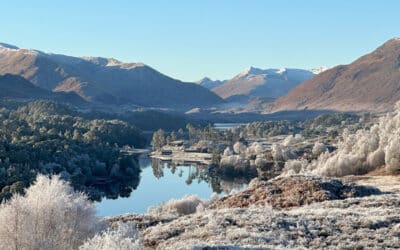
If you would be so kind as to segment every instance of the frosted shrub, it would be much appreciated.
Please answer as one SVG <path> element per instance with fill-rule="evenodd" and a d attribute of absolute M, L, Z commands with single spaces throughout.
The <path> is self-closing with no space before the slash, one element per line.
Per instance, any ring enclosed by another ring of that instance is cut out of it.
<path fill-rule="evenodd" d="M 84 194 L 76 192 L 65 182 L 57 176 L 50 178 L 39 174 L 35 183 L 27 189 L 24 196 L 16 195 L 10 200 L 4 203 L 0 207 L 0 249 L 77 249 L 88 237 L 92 237 L 101 227 L 101 224 L 95 215 L 95 208 L 93 203 L 89 202 Z"/>
<path fill-rule="evenodd" d="M 141 239 L 137 237 L 137 231 L 133 224 L 120 223 L 113 229 L 109 229 L 95 236 L 89 240 L 84 243 L 79 249 L 82 250 L 91 250 L 95 249 L 98 250 L 109 250 L 113 249 L 124 250 L 137 250 L 141 249 Z"/>
<path fill-rule="evenodd" d="M 396 104 L 396 111 L 388 114 L 380 119 L 378 123 L 374 125 L 368 130 L 359 130 L 355 133 L 351 134 L 346 130 L 342 133 L 341 139 L 337 145 L 338 149 L 330 154 L 326 152 L 320 155 L 317 160 L 310 163 L 306 166 L 303 165 L 300 170 L 297 167 L 289 169 L 289 164 L 287 170 L 294 171 L 295 168 L 300 172 L 304 172 L 311 169 L 313 173 L 321 175 L 332 176 L 341 176 L 353 174 L 363 174 L 385 165 L 388 173 L 400 173 L 400 104 Z"/>
<path fill-rule="evenodd" d="M 200 199 L 197 195 L 189 195 L 191 196 L 186 196 L 180 199 L 172 199 L 165 203 L 159 205 L 155 207 L 150 207 L 148 210 L 148 214 L 155 216 L 160 217 L 167 215 L 176 215 L 180 216 L 185 215 L 192 214 L 199 210 L 200 211 L 209 206 L 213 202 L 216 200 L 215 195 L 212 196 L 210 201 Z"/>
<path fill-rule="evenodd" d="M 268 163 L 266 159 L 262 157 L 257 157 L 254 163 L 257 167 L 263 167 L 267 165 Z"/>
<path fill-rule="evenodd" d="M 305 140 L 303 136 L 299 134 L 294 135 L 296 136 L 290 135 L 288 136 L 283 140 L 282 145 L 285 146 L 291 146 L 298 143 L 303 142 Z"/>
<path fill-rule="evenodd" d="M 284 167 L 286 176 L 287 175 L 296 174 L 303 173 L 303 172 L 307 173 L 307 167 L 310 165 L 307 160 L 290 160 L 286 162 L 285 163 L 285 167 Z"/>
<path fill-rule="evenodd" d="M 253 156 L 256 155 L 260 155 L 266 151 L 266 150 L 262 144 L 258 142 L 254 142 L 247 148 L 246 153 L 247 157 Z"/>
<path fill-rule="evenodd" d="M 271 153 L 274 160 L 277 161 L 287 161 L 287 160 L 296 158 L 296 157 L 295 153 L 291 151 L 288 147 L 283 146 L 279 144 L 273 144 L 272 147 Z"/>
<path fill-rule="evenodd" d="M 236 168 L 243 168 L 248 166 L 248 162 L 247 159 L 239 155 L 230 155 L 232 156 L 223 157 L 220 162 L 221 167 L 232 166 Z"/>
<path fill-rule="evenodd" d="M 237 142 L 233 145 L 233 149 L 236 154 L 240 154 L 241 155 L 246 153 L 246 151 L 247 147 L 241 142 L 237 141 L 239 142 Z"/>
<path fill-rule="evenodd" d="M 327 148 L 325 144 L 319 142 L 315 142 L 314 147 L 313 145 L 312 151 L 313 155 L 318 156 L 323 153 L 327 150 Z"/>
<path fill-rule="evenodd" d="M 223 156 L 231 156 L 233 153 L 230 147 L 226 147 L 223 153 Z"/>
<path fill-rule="evenodd" d="M 385 157 L 386 169 L 390 172 L 394 173 L 400 171 L 400 141 L 397 134 L 397 136 L 389 139 L 388 145 L 385 148 Z"/>

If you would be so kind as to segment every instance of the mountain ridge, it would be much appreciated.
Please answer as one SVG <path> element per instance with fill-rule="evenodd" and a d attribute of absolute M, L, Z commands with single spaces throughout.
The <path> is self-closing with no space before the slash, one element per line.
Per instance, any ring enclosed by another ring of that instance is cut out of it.
<path fill-rule="evenodd" d="M 21 49 L 16 46 L 0 46 L 0 74 L 8 73 L 22 76 L 37 86 L 54 92 L 74 92 L 89 102 L 109 104 L 132 104 L 146 106 L 176 107 L 180 108 L 217 105 L 224 102 L 220 97 L 208 90 L 194 83 L 183 82 L 169 77 L 142 63 L 125 63 L 112 58 L 94 57 L 74 57 L 65 55 L 48 53 L 30 49 Z"/>
<path fill-rule="evenodd" d="M 87 103 L 79 96 L 73 93 L 55 93 L 41 88 L 36 86 L 21 76 L 9 74 L 0 75 L 0 98 L 15 98 L 31 100 L 32 99 L 46 99 L 78 105 L 83 105 Z"/>
<path fill-rule="evenodd" d="M 342 111 L 385 111 L 391 109 L 400 97 L 400 40 L 395 38 L 389 40 L 373 51 L 367 54 L 362 56 L 351 63 L 346 65 L 339 65 L 322 73 L 292 89 L 289 93 L 278 99 L 272 107 L 271 111 L 310 109 L 328 109 Z"/>
<path fill-rule="evenodd" d="M 256 98 L 262 98 L 272 100 L 277 98 L 283 95 L 303 81 L 309 79 L 315 75 L 312 71 L 308 70 L 287 68 L 279 68 L 281 69 L 274 68 L 262 69 L 251 66 L 246 68 L 229 80 L 211 90 L 226 100 L 236 100 L 247 101 Z"/>

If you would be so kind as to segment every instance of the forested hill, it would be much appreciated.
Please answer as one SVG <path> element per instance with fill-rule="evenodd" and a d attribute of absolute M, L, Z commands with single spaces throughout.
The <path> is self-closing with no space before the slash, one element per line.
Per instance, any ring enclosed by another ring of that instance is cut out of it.
<path fill-rule="evenodd" d="M 135 127 L 120 120 L 90 119 L 84 118 L 80 113 L 73 111 L 67 106 L 47 101 L 35 101 L 30 103 L 19 105 L 3 106 L 0 111 L 0 201 L 11 197 L 12 193 L 23 192 L 24 188 L 30 185 L 37 173 L 52 174 L 60 174 L 62 178 L 71 182 L 75 189 L 86 191 L 91 199 L 99 199 L 104 196 L 115 197 L 119 195 L 126 196 L 138 185 L 140 169 L 135 160 L 120 153 L 120 146 L 127 145 L 137 147 L 143 147 L 145 143 L 140 131 Z M 104 185 L 111 182 L 113 185 Z"/>

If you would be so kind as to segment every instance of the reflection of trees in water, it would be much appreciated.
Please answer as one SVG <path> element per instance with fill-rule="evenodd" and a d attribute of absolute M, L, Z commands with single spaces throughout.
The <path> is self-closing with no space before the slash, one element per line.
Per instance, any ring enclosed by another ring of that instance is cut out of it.
<path fill-rule="evenodd" d="M 164 176 L 163 167 L 160 160 L 158 159 L 153 158 L 152 161 L 152 165 L 153 175 L 158 179 Z"/>
<path fill-rule="evenodd" d="M 133 190 L 134 190 L 138 187 L 140 180 L 140 174 L 141 170 L 140 168 L 138 158 L 133 157 L 128 160 L 132 162 L 127 163 L 129 167 L 129 171 L 127 171 L 123 174 L 116 175 L 111 178 L 104 178 L 102 179 L 98 178 L 97 183 L 89 187 L 87 192 L 92 200 L 100 201 L 103 198 L 112 199 L 116 199 L 120 197 L 129 197 Z"/>
<path fill-rule="evenodd" d="M 152 168 L 154 176 L 159 179 L 164 176 L 164 170 L 168 169 L 173 174 L 177 174 L 179 177 L 186 178 L 185 183 L 190 186 L 194 182 L 200 183 L 204 181 L 210 185 L 213 191 L 219 194 L 223 192 L 229 194 L 233 190 L 239 190 L 249 183 L 251 179 L 256 176 L 249 176 L 243 177 L 243 175 L 233 176 L 235 175 L 226 176 L 218 174 L 217 172 L 206 166 L 200 165 L 178 166 L 171 162 L 164 162 L 158 159 L 152 158 Z M 187 171 L 184 177 L 184 167 Z"/>

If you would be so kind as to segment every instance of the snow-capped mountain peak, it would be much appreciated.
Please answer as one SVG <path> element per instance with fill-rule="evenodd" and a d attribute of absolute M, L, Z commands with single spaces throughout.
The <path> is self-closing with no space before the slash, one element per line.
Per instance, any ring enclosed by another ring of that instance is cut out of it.
<path fill-rule="evenodd" d="M 259 68 L 256 68 L 252 66 L 250 66 L 241 71 L 238 75 L 238 77 L 249 75 L 261 74 L 263 70 Z"/>
<path fill-rule="evenodd" d="M 315 74 L 316 74 L 316 75 L 321 73 L 329 69 L 329 68 L 325 66 L 321 66 L 321 67 L 311 69 L 310 71 Z"/>

